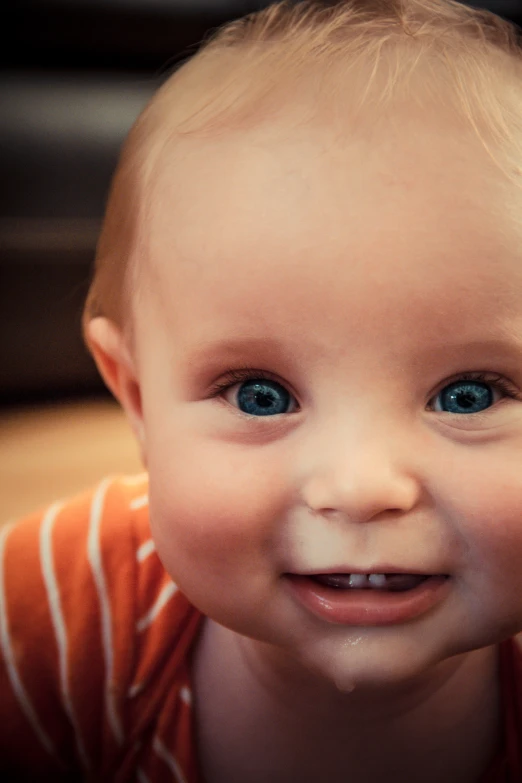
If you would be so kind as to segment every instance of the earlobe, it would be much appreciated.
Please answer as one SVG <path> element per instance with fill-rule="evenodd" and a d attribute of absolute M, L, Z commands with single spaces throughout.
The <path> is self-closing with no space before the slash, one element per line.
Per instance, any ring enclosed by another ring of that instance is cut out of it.
<path fill-rule="evenodd" d="M 122 330 L 112 321 L 104 317 L 95 317 L 86 325 L 85 334 L 86 340 L 103 380 L 112 393 L 122 406 L 128 418 L 141 447 L 143 454 L 144 446 L 144 437 L 140 387 L 133 361 L 131 356 Z"/>

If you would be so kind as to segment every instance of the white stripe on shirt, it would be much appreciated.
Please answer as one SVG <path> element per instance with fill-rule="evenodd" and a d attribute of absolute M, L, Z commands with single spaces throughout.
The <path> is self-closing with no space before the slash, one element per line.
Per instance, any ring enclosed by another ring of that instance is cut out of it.
<path fill-rule="evenodd" d="M 143 495 L 132 500 L 130 504 L 130 509 L 135 510 L 139 509 L 148 505 L 148 495 Z"/>
<path fill-rule="evenodd" d="M 112 480 L 108 478 L 101 483 L 94 496 L 91 508 L 90 522 L 88 538 L 88 559 L 91 566 L 100 604 L 102 635 L 102 642 L 105 664 L 105 695 L 109 722 L 117 741 L 122 745 L 124 737 L 122 725 L 118 716 L 112 688 L 113 670 L 113 654 L 111 610 L 105 576 L 103 568 L 100 546 L 100 529 L 106 492 Z"/>
<path fill-rule="evenodd" d="M 56 577 L 52 547 L 52 528 L 63 503 L 55 503 L 46 513 L 43 519 L 40 532 L 40 555 L 42 571 L 53 626 L 58 649 L 61 693 L 65 710 L 74 728 L 78 753 L 84 765 L 89 769 L 90 765 L 81 737 L 80 731 L 73 708 L 69 686 L 68 663 L 68 644 L 67 633 L 62 610 L 58 583 Z"/>
<path fill-rule="evenodd" d="M 191 706 L 192 704 L 192 693 L 190 689 L 186 686 L 183 686 L 180 690 L 180 696 L 182 700 L 187 706 Z"/>
<path fill-rule="evenodd" d="M 169 582 L 161 590 L 154 604 L 136 624 L 136 630 L 140 633 L 152 624 L 163 608 L 170 599 L 176 592 L 178 588 L 173 582 Z"/>
<path fill-rule="evenodd" d="M 153 539 L 150 539 L 145 542 L 138 548 L 137 555 L 137 561 L 141 563 L 153 552 L 155 551 L 155 545 Z"/>

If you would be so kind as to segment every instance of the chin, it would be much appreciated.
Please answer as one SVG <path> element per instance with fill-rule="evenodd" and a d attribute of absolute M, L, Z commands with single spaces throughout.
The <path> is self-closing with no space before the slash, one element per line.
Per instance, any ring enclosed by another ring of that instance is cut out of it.
<path fill-rule="evenodd" d="M 347 640 L 319 640 L 312 644 L 301 649 L 297 656 L 304 668 L 322 680 L 331 683 L 338 691 L 350 693 L 354 688 L 372 690 L 401 686 L 422 680 L 449 659 L 453 655 L 444 652 L 439 645 L 431 647 L 427 644 L 417 643 L 412 639 L 402 637 L 400 632 L 390 635 L 387 639 L 385 634 L 368 633 L 368 628 L 353 632 Z"/>

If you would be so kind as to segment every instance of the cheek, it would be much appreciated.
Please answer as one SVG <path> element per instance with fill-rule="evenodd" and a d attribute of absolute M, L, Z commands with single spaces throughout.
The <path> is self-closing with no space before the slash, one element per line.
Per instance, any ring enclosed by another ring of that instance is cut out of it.
<path fill-rule="evenodd" d="M 449 514 L 467 562 L 476 575 L 477 582 L 487 583 L 486 598 L 489 594 L 497 600 L 501 599 L 514 607 L 519 604 L 522 613 L 522 601 L 516 596 L 522 596 L 522 571 L 520 564 L 522 557 L 522 482 L 520 472 L 511 452 L 508 460 L 505 454 L 485 459 L 469 460 L 467 468 L 454 475 L 447 494 Z"/>
<path fill-rule="evenodd" d="M 183 590 L 188 582 L 204 579 L 207 583 L 216 585 L 231 584 L 247 571 L 257 571 L 270 562 L 287 502 L 285 485 L 281 473 L 283 466 L 262 452 L 200 438 L 194 434 L 184 437 L 157 442 L 149 451 L 151 525 L 159 554 L 173 578 Z"/>

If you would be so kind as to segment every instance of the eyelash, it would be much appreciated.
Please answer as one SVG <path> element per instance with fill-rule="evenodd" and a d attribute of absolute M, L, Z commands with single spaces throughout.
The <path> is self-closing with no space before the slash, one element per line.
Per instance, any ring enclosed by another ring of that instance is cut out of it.
<path fill-rule="evenodd" d="M 470 373 L 464 373 L 451 380 L 445 382 L 431 399 L 439 394 L 448 386 L 458 383 L 469 382 L 480 382 L 488 385 L 498 391 L 502 392 L 504 396 L 513 399 L 522 400 L 522 396 L 517 388 L 501 375 L 491 374 L 480 372 L 472 372 Z M 430 407 L 431 411 L 434 408 Z"/>
<path fill-rule="evenodd" d="M 459 382 L 480 382 L 488 385 L 501 392 L 507 397 L 513 399 L 522 400 L 522 396 L 518 389 L 503 377 L 499 375 L 494 375 L 477 371 L 476 373 L 464 373 L 449 381 L 445 382 L 434 396 L 435 397 L 446 387 Z M 215 384 L 210 391 L 210 396 L 215 397 L 237 384 L 253 379 L 257 379 L 270 380 L 279 384 L 283 385 L 270 374 L 265 371 L 247 367 L 229 371 L 222 380 Z"/>
<path fill-rule="evenodd" d="M 264 371 L 253 368 L 245 367 L 227 372 L 223 379 L 214 385 L 210 391 L 210 396 L 214 397 L 227 390 L 236 384 L 244 382 L 255 378 L 256 379 L 270 380 L 279 384 L 271 374 Z"/>

